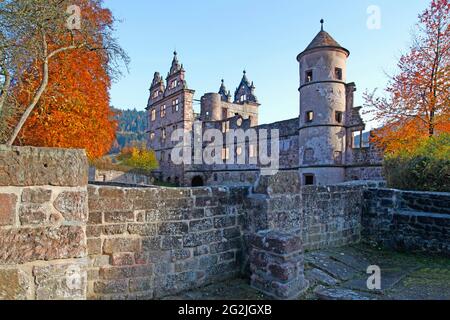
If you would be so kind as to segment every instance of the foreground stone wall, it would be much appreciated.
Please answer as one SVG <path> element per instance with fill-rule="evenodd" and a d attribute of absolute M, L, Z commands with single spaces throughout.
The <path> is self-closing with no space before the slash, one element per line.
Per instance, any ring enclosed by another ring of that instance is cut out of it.
<path fill-rule="evenodd" d="M 21 148 L 0 146 L 0 300 L 86 299 L 87 277 L 86 269 L 87 257 L 85 230 L 88 215 L 87 182 L 88 162 L 84 151 L 76 150 Z"/>
<path fill-rule="evenodd" d="M 248 188 L 203 188 L 181 189 L 153 188 L 126 188 L 89 186 L 89 224 L 87 228 L 88 246 L 90 262 L 88 295 L 90 299 L 149 299 L 163 297 L 237 276 L 241 270 L 241 258 L 243 246 L 244 201 L 248 193 Z"/>
<path fill-rule="evenodd" d="M 363 228 L 363 235 L 366 240 L 391 249 L 406 251 L 415 251 L 439 254 L 450 256 L 450 193 L 409 192 L 390 189 L 369 189 L 364 192 L 364 210 L 362 222 Z"/>

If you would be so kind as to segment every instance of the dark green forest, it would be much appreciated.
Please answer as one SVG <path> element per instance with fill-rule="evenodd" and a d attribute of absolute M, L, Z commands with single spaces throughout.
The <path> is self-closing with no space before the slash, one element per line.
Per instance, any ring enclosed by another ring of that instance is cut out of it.
<path fill-rule="evenodd" d="M 148 125 L 148 119 L 146 111 L 137 111 L 136 109 L 128 110 L 113 109 L 113 111 L 117 113 L 116 118 L 119 123 L 118 131 L 117 129 L 116 139 L 110 152 L 112 154 L 119 153 L 121 149 L 135 141 L 142 142 L 147 142 L 147 135 L 146 133 Z"/>

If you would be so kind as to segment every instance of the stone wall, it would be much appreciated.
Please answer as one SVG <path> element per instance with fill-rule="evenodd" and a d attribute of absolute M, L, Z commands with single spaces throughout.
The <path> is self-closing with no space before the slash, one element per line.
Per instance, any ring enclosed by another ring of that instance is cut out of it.
<path fill-rule="evenodd" d="M 249 199 L 250 203 L 248 213 L 249 224 L 251 233 L 271 229 L 301 235 L 303 244 L 305 250 L 315 250 L 341 246 L 359 242 L 361 238 L 361 219 L 363 207 L 363 190 L 369 187 L 378 187 L 383 182 L 357 182 L 325 187 L 311 186 L 301 187 L 299 173 L 295 171 L 286 171 L 270 177 L 261 177 L 258 183 Z"/>
<path fill-rule="evenodd" d="M 124 184 L 137 185 L 151 185 L 154 183 L 154 179 L 148 176 L 131 173 L 122 172 L 111 170 L 99 170 L 95 168 L 91 167 L 89 170 L 89 182 L 107 182 Z"/>
<path fill-rule="evenodd" d="M 406 251 L 415 251 L 440 254 L 450 256 L 450 193 L 409 192 L 390 189 L 369 189 L 364 192 L 364 210 L 362 222 L 363 228 L 363 235 L 366 240 L 392 249 Z"/>
<path fill-rule="evenodd" d="M 248 188 L 194 188 L 190 189 L 146 188 L 126 188 L 89 186 L 89 220 L 87 230 L 90 264 L 88 293 L 89 299 L 144 299 L 159 298 L 219 281 L 235 277 L 240 273 L 243 247 L 244 201 L 248 193 Z"/>
<path fill-rule="evenodd" d="M 85 151 L 77 150 L 22 148 L 0 146 L 0 300 L 26 300 L 85 299 L 87 284 L 87 255 L 85 229 L 88 216 L 87 182 L 88 166 Z"/>

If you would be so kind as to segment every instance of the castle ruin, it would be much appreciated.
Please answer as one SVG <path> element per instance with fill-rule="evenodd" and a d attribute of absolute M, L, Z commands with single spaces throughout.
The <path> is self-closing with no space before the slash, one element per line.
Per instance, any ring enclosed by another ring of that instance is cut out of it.
<path fill-rule="evenodd" d="M 256 159 L 260 140 L 250 138 L 244 149 L 232 143 L 224 143 L 221 156 L 224 161 L 224 165 L 193 164 L 175 165 L 171 158 L 176 143 L 171 140 L 172 133 L 180 129 L 187 133 L 192 133 L 195 129 L 195 121 L 201 122 L 201 130 L 216 129 L 221 131 L 225 137 L 230 130 L 244 130 L 253 129 L 259 133 L 262 129 L 279 131 L 280 146 L 279 153 L 279 171 L 294 170 L 299 172 L 303 185 L 325 185 L 357 180 L 377 180 L 382 178 L 382 155 L 375 147 L 363 138 L 363 133 L 366 127 L 360 113 L 361 107 L 354 107 L 355 83 L 347 83 L 347 62 L 350 52 L 333 39 L 323 28 L 322 21 L 322 29 L 304 51 L 296 57 L 300 65 L 300 97 L 299 118 L 263 125 L 259 125 L 259 110 L 261 106 L 256 96 L 254 83 L 250 82 L 245 71 L 242 79 L 233 96 L 226 88 L 223 80 L 218 93 L 207 93 L 200 98 L 201 110 L 199 114 L 195 113 L 193 108 L 195 91 L 188 88 L 186 80 L 186 72 L 175 51 L 170 71 L 165 81 L 156 71 L 150 90 L 150 96 L 147 108 L 149 115 L 149 145 L 156 153 L 161 167 L 155 174 L 160 180 L 185 186 L 221 185 L 254 183 L 260 175 L 261 165 Z M 245 163 L 230 162 L 228 157 L 238 157 L 244 152 Z"/>

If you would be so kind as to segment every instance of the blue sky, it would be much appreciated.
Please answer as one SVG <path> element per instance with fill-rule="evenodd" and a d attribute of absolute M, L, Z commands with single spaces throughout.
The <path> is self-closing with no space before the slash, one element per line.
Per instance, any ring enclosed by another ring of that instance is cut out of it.
<path fill-rule="evenodd" d="M 178 51 L 180 61 L 186 66 L 188 86 L 196 91 L 196 100 L 208 92 L 217 92 L 223 77 L 228 89 L 234 92 L 242 77 L 242 71 L 246 68 L 249 79 L 255 82 L 256 92 L 261 104 L 260 123 L 267 123 L 297 117 L 299 112 L 298 93 L 299 74 L 296 56 L 304 50 L 320 29 L 320 19 L 325 18 L 325 29 L 343 46 L 351 51 L 348 67 L 348 81 L 357 84 L 356 103 L 361 106 L 363 91 L 384 88 L 388 80 L 386 74 L 394 74 L 401 53 L 406 51 L 419 14 L 427 7 L 429 0 L 332 0 L 320 1 L 292 0 L 173 0 L 169 1 L 139 0 L 104 0 L 105 4 L 120 21 L 117 25 L 117 35 L 121 44 L 131 57 L 130 72 L 113 85 L 111 92 L 112 106 L 123 109 L 134 108 L 142 111 L 147 103 L 148 91 L 154 72 L 159 71 L 164 77 L 169 69 L 174 49 Z M 371 5 L 377 5 L 381 10 L 381 30 L 371 30 L 367 29 L 367 8 Z"/>

